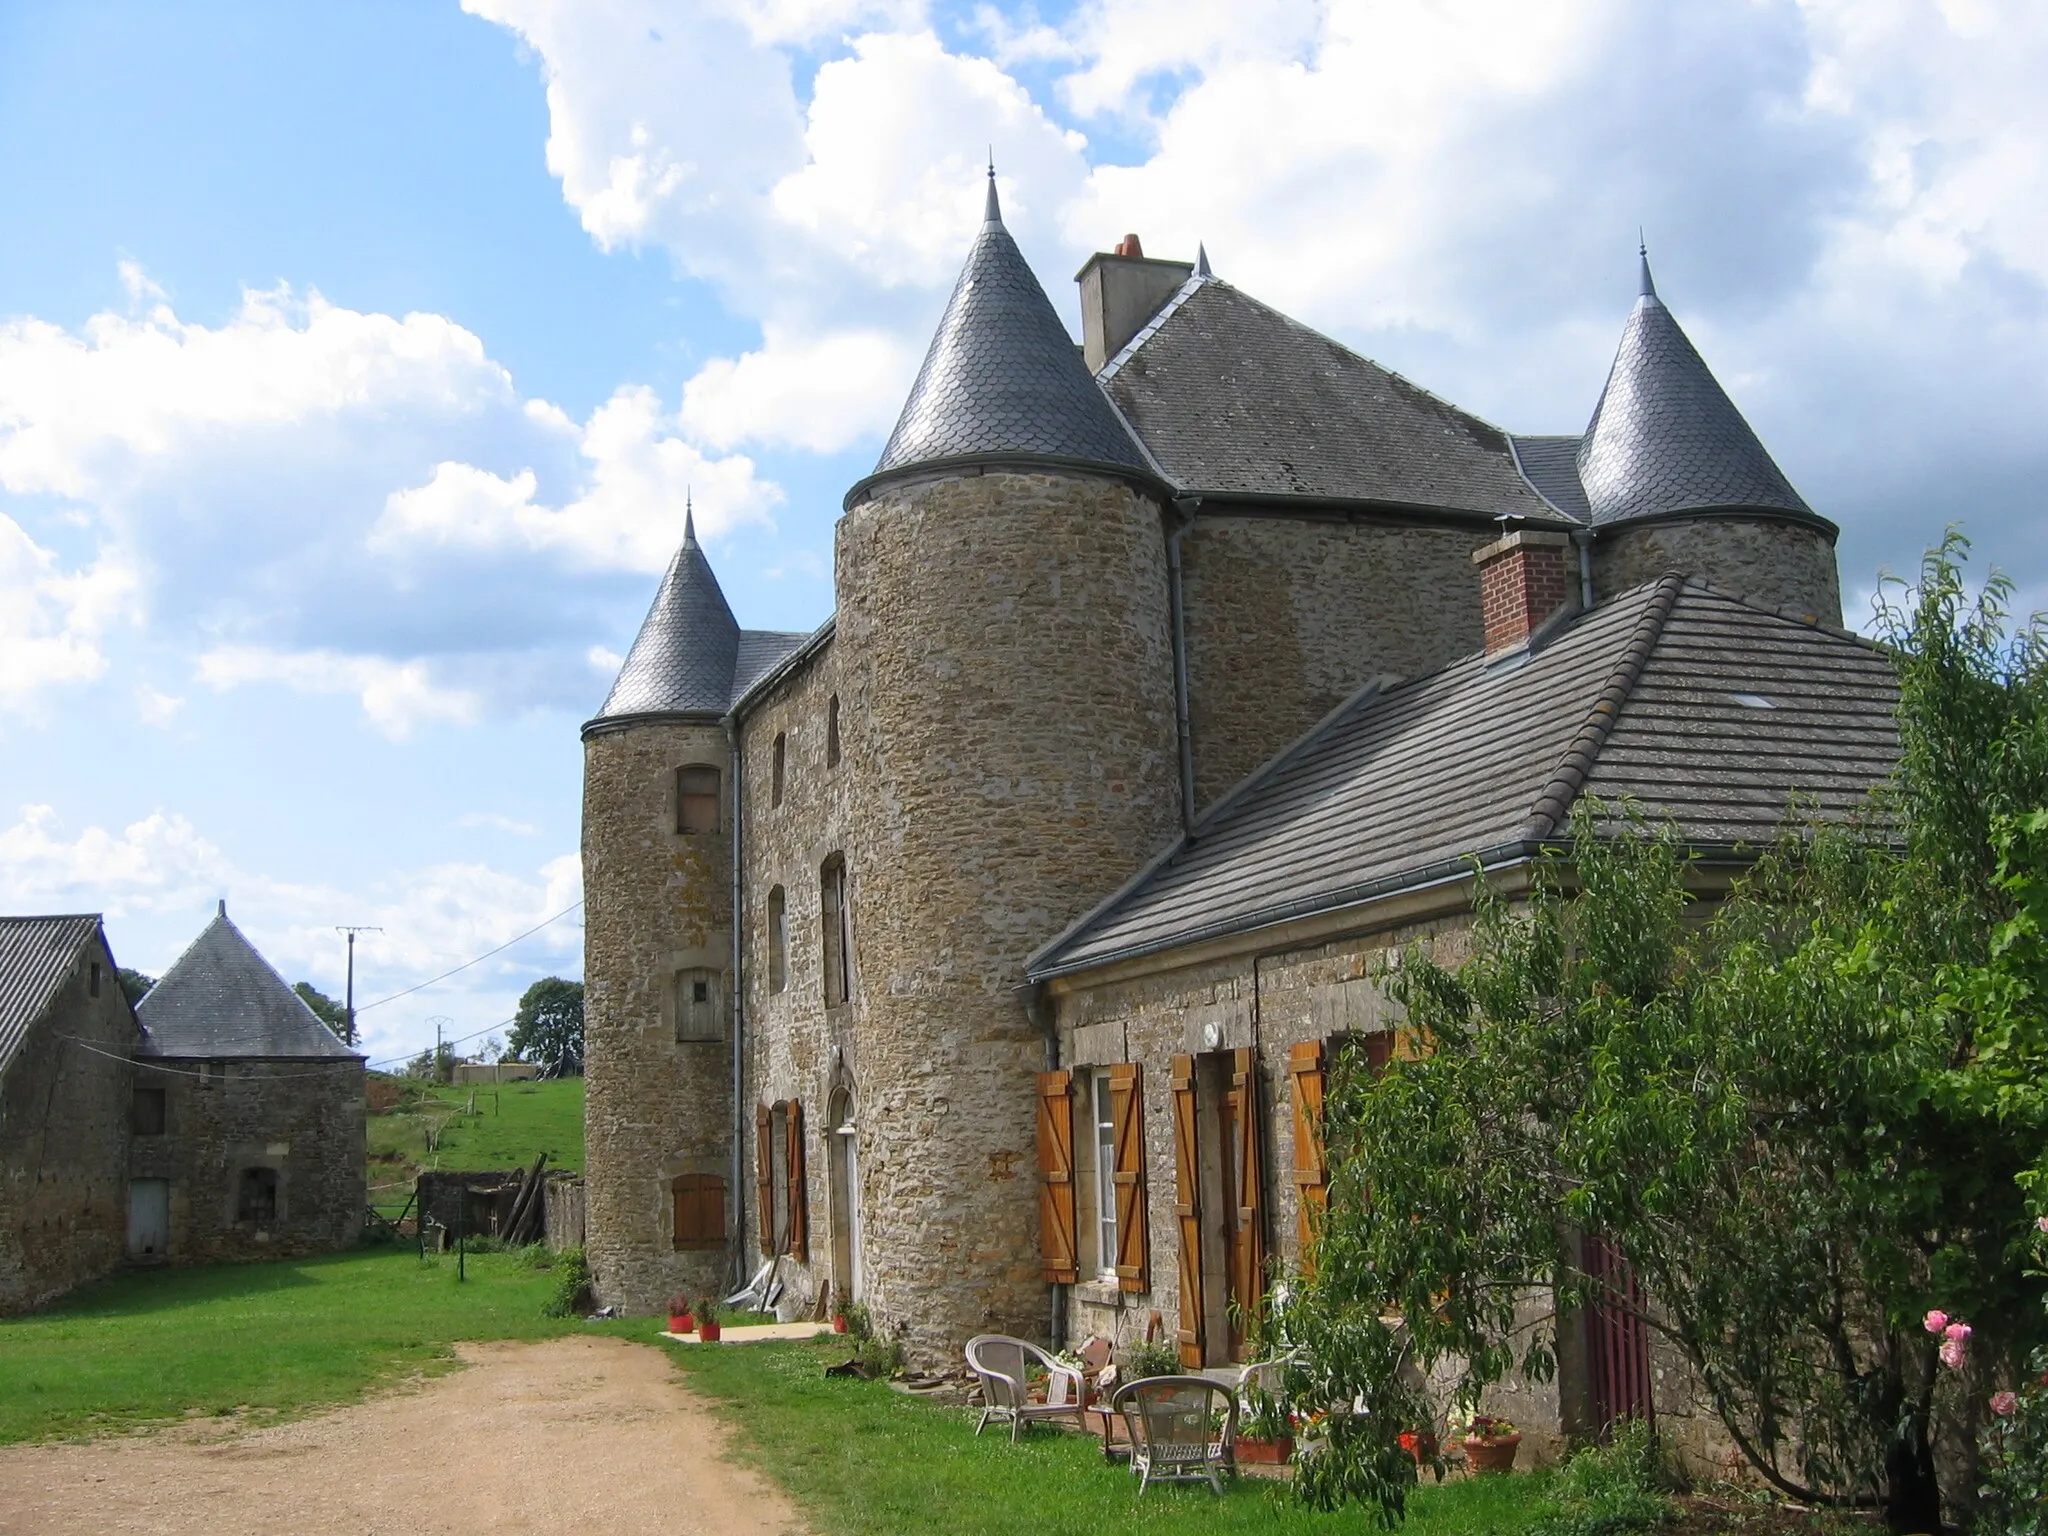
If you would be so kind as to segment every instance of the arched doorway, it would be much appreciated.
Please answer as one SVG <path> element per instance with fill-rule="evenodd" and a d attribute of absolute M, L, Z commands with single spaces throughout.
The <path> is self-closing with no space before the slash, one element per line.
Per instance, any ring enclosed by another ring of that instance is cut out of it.
<path fill-rule="evenodd" d="M 829 1101 L 828 1128 L 832 1230 L 833 1289 L 842 1303 L 863 1300 L 860 1188 L 857 1152 L 855 1096 L 850 1086 L 843 1085 L 834 1091 Z"/>

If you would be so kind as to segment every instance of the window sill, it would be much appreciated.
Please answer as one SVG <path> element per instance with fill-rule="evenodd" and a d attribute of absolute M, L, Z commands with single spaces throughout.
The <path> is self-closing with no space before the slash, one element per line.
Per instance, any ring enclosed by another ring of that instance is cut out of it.
<path fill-rule="evenodd" d="M 1115 1280 L 1095 1279 L 1075 1283 L 1072 1287 L 1072 1295 L 1075 1300 L 1086 1304 L 1120 1310 L 1125 1306 L 1128 1293 L 1122 1291 Z"/>

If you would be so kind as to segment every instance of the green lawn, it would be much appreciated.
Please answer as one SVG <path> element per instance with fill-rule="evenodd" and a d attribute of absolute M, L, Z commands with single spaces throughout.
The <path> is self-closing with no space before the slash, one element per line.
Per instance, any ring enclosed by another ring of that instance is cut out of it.
<path fill-rule="evenodd" d="M 405 1083 L 403 1100 L 392 1110 L 368 1115 L 366 1127 L 371 1204 L 393 1217 L 410 1197 L 416 1173 L 422 1169 L 504 1169 L 531 1164 L 534 1156 L 545 1149 L 550 1167 L 582 1171 L 584 1080 L 572 1079 L 457 1088 Z"/>

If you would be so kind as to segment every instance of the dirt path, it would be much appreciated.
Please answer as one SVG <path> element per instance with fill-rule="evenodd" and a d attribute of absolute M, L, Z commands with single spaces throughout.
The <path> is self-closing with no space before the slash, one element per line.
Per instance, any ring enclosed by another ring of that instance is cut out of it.
<path fill-rule="evenodd" d="M 240 1432 L 187 1428 L 88 1443 L 0 1448 L 0 1536 L 97 1536 L 101 1533 L 225 1536 L 491 1532 L 493 1536 L 597 1529 L 609 1536 L 781 1536 L 804 1529 L 789 1501 L 757 1475 L 718 1458 L 731 1431 L 682 1385 L 661 1351 L 619 1340 L 588 1338 L 539 1343 L 458 1346 L 467 1369 L 362 1404 L 283 1426 Z M 523 1451 L 516 1486 L 506 1487 L 512 1449 Z"/>

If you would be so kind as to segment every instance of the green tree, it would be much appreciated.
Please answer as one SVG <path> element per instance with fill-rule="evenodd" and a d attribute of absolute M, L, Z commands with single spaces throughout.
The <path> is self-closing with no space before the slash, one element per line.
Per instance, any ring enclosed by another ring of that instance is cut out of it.
<path fill-rule="evenodd" d="M 507 1042 L 515 1058 L 536 1063 L 545 1077 L 581 1076 L 584 1057 L 584 984 L 550 976 L 532 984 L 522 996 Z"/>
<path fill-rule="evenodd" d="M 1952 535 L 1888 619 L 1901 675 L 1901 763 L 1893 788 L 1862 824 L 1796 828 L 1702 921 L 1687 856 L 1675 840 L 1610 807 L 1580 806 L 1569 851 L 1522 909 L 1483 899 L 1468 959 L 1453 966 L 1412 950 L 1385 977 L 1418 1050 L 1377 1076 L 1340 1064 L 1326 1114 L 1334 1181 L 1314 1279 L 1295 1306 L 1319 1325 L 1390 1337 L 1348 1352 L 1370 1368 L 1321 1385 L 1331 1407 L 1353 1390 L 1387 1393 L 1388 1364 L 1455 1370 L 1466 1402 L 1514 1368 L 1541 1380 L 1554 1370 L 1556 1321 L 1597 1297 L 1579 1262 L 1579 1234 L 1598 1234 L 1622 1251 L 1653 1301 L 1643 1321 L 1689 1363 L 1742 1452 L 1765 1478 L 1797 1498 L 1881 1506 L 1894 1530 L 1936 1530 L 1941 1513 L 1931 1432 L 1939 1400 L 1974 1409 L 1986 1373 L 2008 1370 L 2044 1337 L 2041 1277 L 2026 1270 L 2032 1220 L 2025 1193 L 2043 1146 L 2043 1038 L 2037 965 L 2041 808 L 2048 803 L 2048 676 L 2039 626 L 2009 634 L 1998 579 L 1973 603 L 1960 576 L 1965 544 Z M 1366 1441 L 1303 1476 L 1304 1498 L 1372 1498 L 1392 1518 L 1413 1472 L 1385 1452 L 1402 1421 L 1384 1414 L 1351 1431 Z M 1975 1330 L 1966 1345 L 1926 1326 L 1935 1309 Z M 1559 1313 L 1532 1322 L 1529 1297 L 1553 1293 Z"/>
<path fill-rule="evenodd" d="M 127 999 L 131 1006 L 137 1004 L 156 983 L 156 978 L 140 971 L 126 967 L 118 967 L 117 974 L 120 984 Z"/>
<path fill-rule="evenodd" d="M 323 993 L 308 982 L 302 981 L 293 986 L 293 990 L 336 1036 L 346 1040 L 347 1023 L 345 1009 L 341 1003 Z"/>

